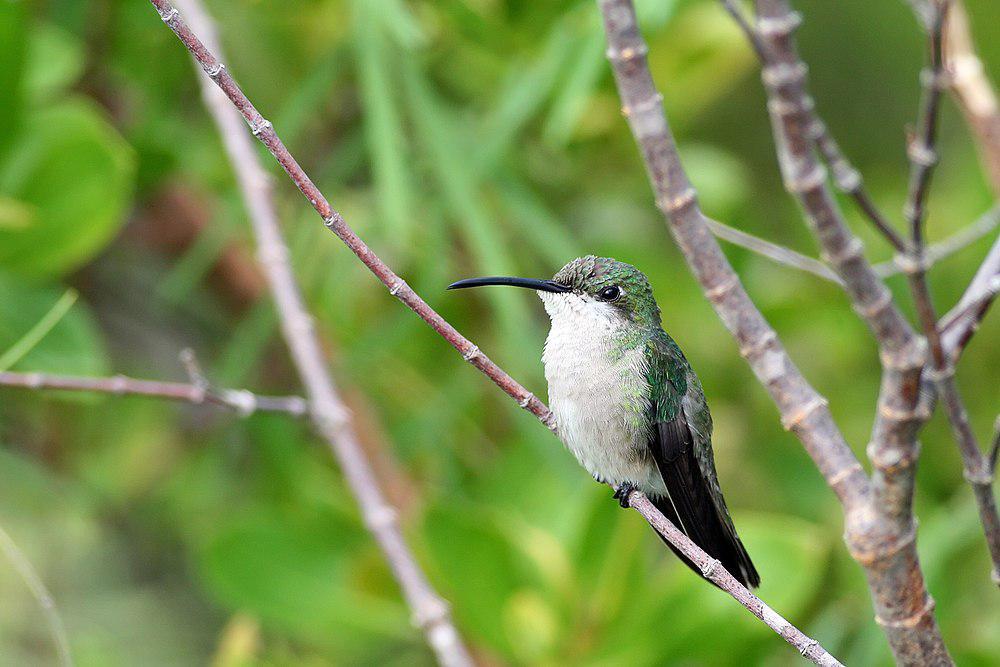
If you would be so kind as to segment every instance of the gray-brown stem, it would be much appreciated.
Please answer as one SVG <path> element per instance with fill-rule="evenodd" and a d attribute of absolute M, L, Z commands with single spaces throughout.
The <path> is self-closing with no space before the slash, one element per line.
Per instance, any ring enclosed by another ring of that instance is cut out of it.
<path fill-rule="evenodd" d="M 263 118 L 213 54 L 189 27 L 167 0 L 150 0 L 164 21 L 192 54 L 202 68 L 236 108 L 250 127 L 252 134 L 261 141 L 324 220 L 326 226 L 340 238 L 396 297 L 413 310 L 475 366 L 551 430 L 555 430 L 554 420 L 548 408 L 489 359 L 470 341 L 462 336 L 409 287 L 360 239 L 333 208 L 297 163 L 277 136 L 270 123 Z M 643 513 L 670 543 L 682 550 L 698 549 L 689 539 L 678 531 L 669 532 L 669 522 L 653 506 Z M 834 482 L 834 487 L 844 489 L 859 481 L 864 484 L 864 476 L 855 462 L 844 469 L 836 467 L 836 461 L 831 461 L 830 467 L 840 471 Z M 343 415 L 332 415 L 321 423 L 321 432 L 330 432 L 331 440 L 338 440 L 344 427 Z M 813 413 L 825 411 L 825 402 L 810 408 L 795 420 L 793 426 L 814 418 Z M 827 652 L 820 650 L 813 640 L 808 640 L 805 655 L 821 656 Z M 392 563 L 397 562 L 397 555 L 383 545 Z M 359 499 L 364 511 L 366 498 L 363 494 Z M 851 453 L 844 443 L 842 452 Z M 388 523 L 392 521 L 383 521 L 371 527 Z"/>
<path fill-rule="evenodd" d="M 373 471 L 359 443 L 348 412 L 330 374 L 314 326 L 291 268 L 288 249 L 282 237 L 268 177 L 256 156 L 254 148 L 239 115 L 215 84 L 228 75 L 218 60 L 212 57 L 213 63 L 206 71 L 208 78 L 200 77 L 205 103 L 217 125 L 241 190 L 256 240 L 259 260 L 265 273 L 288 348 L 310 400 L 314 427 L 327 443 L 342 469 L 347 483 L 358 503 L 364 523 L 381 548 L 412 612 L 414 624 L 422 630 L 439 663 L 449 667 L 464 667 L 473 663 L 452 621 L 447 603 L 436 593 L 403 539 L 395 510 L 383 496 Z M 200 52 L 207 56 L 209 49 L 218 53 L 219 47 L 213 24 L 197 0 L 179 0 L 202 39 Z M 195 42 L 194 33 L 183 24 L 177 11 L 164 2 L 154 3 L 164 19 L 179 35 L 186 34 Z M 257 115 L 254 134 L 268 133 L 277 142 L 270 125 Z M 205 62 L 199 57 L 198 64 L 204 67 Z"/>

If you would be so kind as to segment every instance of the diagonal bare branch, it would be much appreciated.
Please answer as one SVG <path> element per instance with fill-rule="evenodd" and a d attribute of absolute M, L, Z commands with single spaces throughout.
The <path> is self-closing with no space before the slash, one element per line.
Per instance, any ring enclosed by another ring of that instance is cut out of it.
<path fill-rule="evenodd" d="M 448 605 L 435 591 L 402 536 L 395 510 L 383 496 L 374 473 L 359 443 L 347 409 L 329 372 L 320 343 L 289 262 L 289 251 L 282 237 L 268 177 L 256 156 L 252 140 L 248 137 L 240 117 L 227 98 L 213 83 L 229 82 L 231 92 L 239 90 L 220 62 L 207 50 L 219 51 L 214 25 L 197 0 L 178 0 L 206 42 L 200 41 L 181 19 L 178 12 L 166 2 L 153 2 L 164 20 L 190 48 L 209 78 L 200 77 L 204 100 L 218 128 L 241 190 L 257 243 L 259 257 L 278 311 L 282 330 L 293 360 L 310 400 L 312 421 L 316 430 L 325 440 L 341 467 L 346 481 L 358 503 L 364 523 L 382 550 L 412 612 L 414 624 L 422 630 L 439 663 L 448 667 L 463 667 L 473 663 L 451 618 Z M 253 133 L 267 144 L 282 145 L 272 129 L 241 93 L 243 104 L 236 107 L 243 112 L 254 111 Z M 286 151 L 286 168 L 296 168 L 311 188 L 316 189 Z"/>
<path fill-rule="evenodd" d="M 550 430 L 554 430 L 553 420 L 547 407 L 491 361 L 440 316 L 368 248 L 331 206 L 297 163 L 277 136 L 269 122 L 264 119 L 225 70 L 221 63 L 189 27 L 167 0 L 150 0 L 163 20 L 185 45 L 208 75 L 239 111 L 255 136 L 264 144 L 322 217 L 325 223 L 389 289 L 391 293 L 412 309 L 477 368 L 518 401 L 519 405 L 536 415 Z M 756 597 L 760 614 L 770 615 L 764 620 L 782 628 L 782 637 L 791 642 L 803 636 L 803 654 L 819 661 L 826 654 L 814 640 L 806 638 L 777 616 Z M 668 528 L 671 524 L 655 508 L 650 505 L 640 511 L 670 543 L 682 550 L 693 554 L 697 548 L 688 538 L 675 529 L 671 532 Z M 846 488 L 863 477 L 859 467 L 848 467 L 836 488 Z M 329 418 L 338 432 L 332 435 L 343 435 L 343 419 L 334 415 Z M 825 411 L 825 404 L 810 407 L 808 414 L 802 414 L 799 421 L 809 420 L 813 412 Z M 725 582 L 722 588 L 739 600 L 741 586 L 727 588 Z M 363 511 L 371 510 L 365 504 L 369 496 L 358 494 Z M 399 553 L 389 553 L 390 562 L 396 563 Z M 327 426 L 324 419 L 320 416 L 320 426 Z M 378 537 L 377 526 L 370 526 Z M 834 661 L 820 663 L 834 665 L 839 664 Z M 717 573 L 720 580 L 725 579 L 721 573 Z M 430 643 L 436 645 L 433 635 Z"/>
<path fill-rule="evenodd" d="M 870 485 L 853 454 L 841 455 L 843 439 L 825 407 L 825 401 L 809 387 L 745 292 L 715 243 L 710 238 L 693 189 L 682 166 L 646 61 L 646 47 L 637 28 L 633 5 L 627 0 L 600 0 L 611 60 L 626 116 L 639 147 L 660 209 L 705 292 L 740 344 L 741 349 L 784 413 L 790 397 L 812 396 L 819 402 L 785 423 L 792 426 L 845 506 L 846 535 L 853 556 L 865 568 L 879 620 L 898 655 L 950 662 L 933 615 L 933 602 L 927 595 L 914 544 L 912 525 L 908 503 L 903 506 L 903 523 L 876 512 Z M 788 38 L 796 23 L 785 5 L 765 6 L 763 14 L 770 20 L 762 37 L 773 40 L 766 49 L 794 56 L 791 62 L 781 60 L 767 74 L 773 93 L 783 96 L 772 101 L 777 135 L 785 155 L 794 156 L 785 167 L 787 181 L 803 200 L 827 255 L 880 344 L 886 369 L 880 408 L 899 421 L 913 421 L 923 357 L 922 344 L 895 307 L 888 292 L 864 259 L 859 243 L 845 227 L 825 186 L 825 173 L 813 156 L 804 95 L 804 67 L 796 60 Z M 839 475 L 827 476 L 827 455 L 844 464 Z M 794 134 L 784 135 L 784 121 L 795 121 Z M 764 351 L 770 364 L 762 365 L 759 351 Z M 849 479 L 849 490 L 840 487 Z M 909 488 L 900 495 L 910 498 Z"/>

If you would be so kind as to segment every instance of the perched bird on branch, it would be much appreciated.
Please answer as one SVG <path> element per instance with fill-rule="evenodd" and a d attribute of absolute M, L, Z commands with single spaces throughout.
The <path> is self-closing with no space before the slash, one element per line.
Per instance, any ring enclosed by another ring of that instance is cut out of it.
<path fill-rule="evenodd" d="M 561 440 L 596 480 L 616 487 L 615 497 L 626 508 L 631 491 L 642 490 L 671 522 L 749 588 L 759 586 L 760 578 L 737 534 L 719 485 L 711 444 L 712 422 L 700 381 L 675 341 L 662 329 L 660 312 L 647 277 L 633 266 L 610 258 L 587 256 L 570 261 L 550 280 L 509 277 L 473 278 L 452 283 L 449 290 L 498 284 L 537 290 L 552 323 L 542 357 L 549 390 L 549 400 Z M 701 571 L 675 549 L 675 553 L 695 571 Z"/>

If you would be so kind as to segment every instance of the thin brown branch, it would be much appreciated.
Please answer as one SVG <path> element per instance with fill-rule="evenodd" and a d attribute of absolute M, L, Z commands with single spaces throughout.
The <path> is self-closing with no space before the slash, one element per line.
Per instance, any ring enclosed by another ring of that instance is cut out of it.
<path fill-rule="evenodd" d="M 1000 516 L 992 489 L 993 475 L 979 445 L 954 378 L 954 364 L 943 343 L 937 315 L 930 293 L 924 262 L 923 230 L 925 201 L 934 167 L 937 161 L 935 147 L 938 110 L 946 76 L 943 52 L 943 32 L 949 6 L 948 0 L 933 0 L 930 4 L 931 15 L 928 24 L 929 66 L 921 74 L 924 91 L 917 134 L 910 143 L 908 154 L 912 163 L 910 185 L 905 212 L 911 225 L 911 252 L 907 262 L 907 273 L 918 316 L 929 343 L 932 368 L 930 379 L 934 382 L 962 457 L 965 477 L 972 485 L 992 562 L 994 579 L 1000 583 Z"/>
<path fill-rule="evenodd" d="M 997 296 L 997 282 L 1000 277 L 1000 237 L 998 237 L 991 248 L 956 306 L 940 320 L 939 327 L 941 331 L 942 345 L 950 358 L 950 363 L 954 365 L 974 334 L 990 306 Z"/>
<path fill-rule="evenodd" d="M 1000 105 L 994 87 L 986 73 L 983 63 L 976 53 L 971 34 L 967 13 L 961 0 L 952 0 L 944 36 L 944 59 L 951 91 L 975 137 L 977 147 L 995 193 L 1000 197 Z"/>
<path fill-rule="evenodd" d="M 704 576 L 728 593 L 753 614 L 798 650 L 803 657 L 818 665 L 833 667 L 842 664 L 815 640 L 808 637 L 756 596 L 727 571 L 717 559 L 713 558 L 691 541 L 659 512 L 648 498 L 640 492 L 634 490 L 628 497 L 629 504 L 643 515 L 651 525 L 693 563 L 698 567 Z"/>
<path fill-rule="evenodd" d="M 106 377 L 69 376 L 36 372 L 0 372 L 0 386 L 33 390 L 50 390 L 99 393 L 121 396 L 129 395 L 150 397 L 199 405 L 212 404 L 232 410 L 243 416 L 249 416 L 259 412 L 276 412 L 298 417 L 306 416 L 310 410 L 305 398 L 294 396 L 267 396 L 240 389 L 216 389 L 199 384 L 167 382 L 131 378 L 121 375 Z"/>
<path fill-rule="evenodd" d="M 274 157 L 323 220 L 326 226 L 347 246 L 393 295 L 418 315 L 462 355 L 464 359 L 485 374 L 522 407 L 536 416 L 551 430 L 555 429 L 553 418 L 546 405 L 493 362 L 473 343 L 463 336 L 422 299 L 405 281 L 382 261 L 347 224 L 307 175 L 276 134 L 271 123 L 261 115 L 242 91 L 223 65 L 189 28 L 169 2 L 165 0 L 150 0 L 164 21 L 193 55 L 201 67 L 238 110 L 253 134 Z"/>
<path fill-rule="evenodd" d="M 924 264 L 927 269 L 957 253 L 990 233 L 1000 225 L 1000 206 L 996 204 L 972 223 L 962 228 L 940 241 L 926 247 L 924 254 Z M 878 263 L 873 266 L 875 273 L 881 278 L 887 278 L 903 272 L 898 261 L 894 259 Z"/>
<path fill-rule="evenodd" d="M 413 614 L 413 621 L 423 632 L 440 665 L 462 667 L 473 663 L 450 616 L 449 606 L 432 587 L 403 538 L 397 519 L 397 512 L 385 498 L 355 432 L 351 419 L 330 374 L 317 336 L 289 262 L 289 250 L 282 237 L 268 179 L 238 114 L 226 99 L 232 100 L 250 123 L 253 133 L 268 146 L 283 151 L 282 165 L 292 174 L 300 175 L 299 186 L 315 205 L 322 201 L 330 225 L 344 224 L 279 141 L 271 126 L 256 111 L 209 49 L 220 52 L 213 23 L 197 0 L 180 0 L 198 32 L 205 36 L 203 43 L 167 1 L 152 1 L 162 17 L 188 47 L 209 78 L 200 78 L 206 105 L 218 127 L 238 181 L 257 242 L 258 254 L 279 314 L 282 330 L 294 363 L 309 396 L 314 427 L 330 447 L 359 506 L 363 521 L 381 548 Z M 213 82 L 228 94 L 223 95 Z"/>
<path fill-rule="evenodd" d="M 709 232 L 694 191 L 682 165 L 646 60 L 647 47 L 640 36 L 632 3 L 627 0 L 599 0 L 609 44 L 608 52 L 625 113 L 644 160 L 658 205 L 694 273 L 714 307 L 737 340 L 742 352 L 778 405 L 785 425 L 797 434 L 844 505 L 846 532 L 853 556 L 864 566 L 880 621 L 899 655 L 949 662 L 932 612 L 933 604 L 926 592 L 916 555 L 913 531 L 901 532 L 876 514 L 870 484 L 830 416 L 825 400 L 806 382 L 784 349 L 774 331 L 753 304 Z M 899 384 L 905 380 L 915 403 L 922 353 L 909 327 L 890 303 L 888 292 L 864 261 L 857 244 L 843 238 L 847 231 L 838 225 L 830 235 L 830 220 L 820 220 L 821 238 L 843 242 L 829 257 L 843 279 L 855 283 L 853 290 L 866 306 L 860 310 L 889 349 L 907 350 L 906 364 L 894 363 Z M 813 170 L 808 181 L 823 180 L 821 171 Z M 780 73 L 795 76 L 798 69 L 793 67 Z M 808 146 L 808 136 L 800 136 Z M 896 407 L 882 402 L 881 407 Z"/>
<path fill-rule="evenodd" d="M 359 239 L 327 201 L 290 155 L 267 121 L 257 111 L 206 46 L 184 22 L 170 4 L 164 0 L 151 0 L 163 20 L 175 33 L 210 77 L 226 95 L 250 126 L 252 133 L 260 139 L 323 218 L 326 224 L 398 298 L 416 312 L 469 361 L 537 417 L 549 430 L 555 430 L 549 409 L 481 353 L 475 345 L 463 337 L 420 298 Z M 692 553 L 697 547 L 684 535 L 675 529 L 670 531 L 668 521 L 651 504 L 642 514 L 675 546 L 683 551 Z M 851 488 L 859 480 L 864 481 L 860 468 L 855 465 L 839 472 L 841 479 L 836 486 L 841 489 Z M 814 641 L 806 639 L 804 644 L 807 655 L 821 657 L 826 654 Z M 793 428 L 800 422 L 812 421 L 814 412 L 825 412 L 825 404 L 821 404 L 800 415 Z M 769 607 L 761 606 L 761 614 L 768 614 L 773 623 L 777 621 Z M 783 626 L 786 634 L 795 631 L 791 626 Z M 363 510 L 367 509 L 363 496 L 361 500 Z M 845 443 L 842 448 L 850 455 Z M 390 563 L 397 559 L 390 555 Z"/>
<path fill-rule="evenodd" d="M 861 174 L 846 158 L 825 124 L 817 114 L 813 113 L 809 132 L 814 143 L 832 171 L 833 181 L 838 190 L 852 197 L 859 209 L 897 252 L 902 252 L 906 249 L 905 242 L 889 221 L 878 209 L 865 187 Z"/>
<path fill-rule="evenodd" d="M 842 285 L 841 279 L 826 264 L 819 260 L 799 253 L 791 249 L 714 220 L 706 220 L 710 230 L 716 237 L 755 253 L 778 264 L 786 266 L 815 275 L 838 285 Z"/>
<path fill-rule="evenodd" d="M 932 0 L 929 4 L 931 12 L 928 25 L 929 66 L 921 72 L 921 81 L 924 91 L 916 130 L 907 147 L 907 154 L 912 166 L 907 198 L 904 208 L 904 215 L 910 226 L 911 243 L 923 248 L 923 224 L 931 177 L 938 160 L 935 146 L 941 97 L 947 83 L 942 50 L 943 28 L 948 4 L 946 0 Z"/>
<path fill-rule="evenodd" d="M 664 212 L 672 232 L 707 297 L 737 341 L 739 349 L 776 402 L 784 425 L 798 435 L 831 487 L 848 507 L 863 502 L 868 492 L 868 482 L 858 462 L 832 420 L 825 399 L 811 387 L 788 356 L 776 333 L 753 304 L 708 228 L 707 219 L 698 206 L 696 193 L 681 164 L 672 135 L 663 112 L 662 99 L 653 84 L 646 59 L 647 47 L 638 30 L 632 3 L 626 0 L 599 0 L 608 42 L 608 58 L 611 63 L 626 117 L 643 155 L 658 207 Z"/>
<path fill-rule="evenodd" d="M 894 248 L 899 252 L 905 251 L 905 243 L 886 218 L 877 208 L 864 186 L 860 172 L 851 165 L 821 119 L 812 108 L 812 101 L 804 97 L 809 115 L 808 126 L 808 136 L 830 166 L 833 172 L 833 180 L 838 189 L 852 197 L 861 211 Z M 780 54 L 775 54 L 756 26 L 741 10 L 735 0 L 722 0 L 723 6 L 744 33 L 763 65 L 778 61 Z"/>

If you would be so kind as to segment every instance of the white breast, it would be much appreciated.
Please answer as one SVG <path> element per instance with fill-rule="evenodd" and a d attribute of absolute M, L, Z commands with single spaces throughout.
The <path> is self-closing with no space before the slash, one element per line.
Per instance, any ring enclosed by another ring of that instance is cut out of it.
<path fill-rule="evenodd" d="M 645 378 L 646 359 L 642 347 L 624 352 L 619 358 L 613 358 L 615 335 L 622 323 L 611 306 L 573 294 L 540 294 L 552 321 L 542 358 L 549 391 L 549 404 L 555 416 L 560 438 L 583 466 L 597 479 L 616 485 L 626 481 L 634 483 L 643 491 L 660 495 L 664 492 L 662 479 L 646 452 L 647 433 L 636 418 L 648 409 L 648 391 Z"/>

